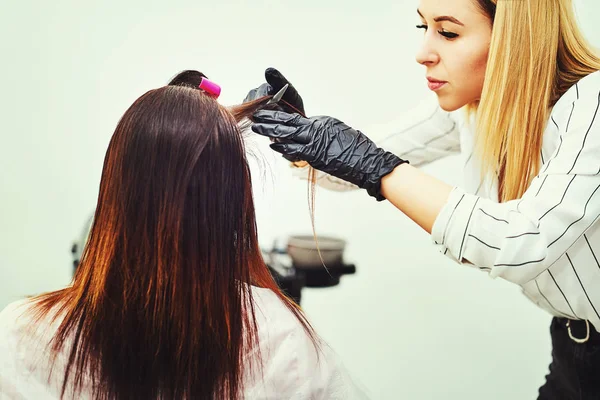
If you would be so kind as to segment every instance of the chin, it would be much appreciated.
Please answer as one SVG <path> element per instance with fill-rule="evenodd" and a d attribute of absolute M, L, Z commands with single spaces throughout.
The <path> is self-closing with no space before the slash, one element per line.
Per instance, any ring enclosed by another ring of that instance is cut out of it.
<path fill-rule="evenodd" d="M 440 106 L 444 111 L 449 112 L 455 111 L 459 109 L 465 105 L 466 104 L 465 102 L 457 101 L 457 99 L 447 98 L 443 96 L 438 96 L 438 102 Z"/>

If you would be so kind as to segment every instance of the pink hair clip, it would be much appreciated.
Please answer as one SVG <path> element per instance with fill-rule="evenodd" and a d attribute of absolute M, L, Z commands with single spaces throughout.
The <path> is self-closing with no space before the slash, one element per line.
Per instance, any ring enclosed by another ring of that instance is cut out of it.
<path fill-rule="evenodd" d="M 206 78 L 203 77 L 199 86 L 200 89 L 203 90 L 212 97 L 217 98 L 218 98 L 221 92 L 221 87 L 215 83 Z"/>

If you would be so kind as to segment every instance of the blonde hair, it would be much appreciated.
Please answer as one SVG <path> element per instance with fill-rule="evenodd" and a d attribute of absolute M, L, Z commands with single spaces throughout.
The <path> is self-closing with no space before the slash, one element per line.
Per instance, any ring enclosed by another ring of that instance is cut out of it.
<path fill-rule="evenodd" d="M 486 73 L 480 101 L 467 106 L 467 113 L 476 115 L 476 151 L 482 163 L 482 177 L 495 173 L 499 180 L 499 200 L 504 201 L 520 198 L 524 193 L 539 170 L 543 134 L 550 115 L 551 108 L 568 89 L 583 77 L 600 69 L 600 58 L 596 52 L 587 42 L 577 25 L 572 0 L 476 0 L 493 21 L 493 26 Z"/>

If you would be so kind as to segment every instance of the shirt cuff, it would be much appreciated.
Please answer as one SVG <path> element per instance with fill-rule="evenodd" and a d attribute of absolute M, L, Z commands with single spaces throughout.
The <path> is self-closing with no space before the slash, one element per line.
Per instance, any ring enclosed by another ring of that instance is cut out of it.
<path fill-rule="evenodd" d="M 478 197 L 467 193 L 456 186 L 451 192 L 445 204 L 434 222 L 431 235 L 432 241 L 438 248 L 440 252 L 457 262 L 462 263 L 469 263 L 468 260 L 463 260 L 463 254 L 465 253 L 467 240 L 471 218 L 479 199 Z"/>

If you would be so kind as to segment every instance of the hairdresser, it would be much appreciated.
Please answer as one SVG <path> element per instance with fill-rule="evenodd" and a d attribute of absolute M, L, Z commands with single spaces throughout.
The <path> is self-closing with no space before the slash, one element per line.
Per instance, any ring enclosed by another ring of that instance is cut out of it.
<path fill-rule="evenodd" d="M 320 183 L 348 182 L 338 188 L 361 188 L 378 201 L 387 200 L 429 233 L 436 249 L 459 264 L 474 267 L 519 285 L 530 300 L 551 315 L 552 360 L 545 384 L 539 389 L 539 399 L 600 398 L 600 162 L 600 57 L 583 37 L 575 18 L 572 0 L 538 0 L 516 1 L 490 0 L 420 0 L 417 12 L 425 39 L 415 59 L 426 68 L 426 84 L 437 96 L 439 107 L 419 123 L 393 133 L 377 145 L 367 135 L 330 116 L 307 117 L 284 111 L 258 111 L 252 130 L 276 140 L 270 147 L 290 160 L 304 160 L 320 172 Z M 465 171 L 465 187 L 452 187 L 415 167 L 456 152 L 462 152 Z M 249 94 L 248 101 L 260 91 L 274 93 L 285 80 L 277 71 L 267 70 L 267 82 Z M 286 101 L 297 109 L 304 105 L 294 89 Z"/>

